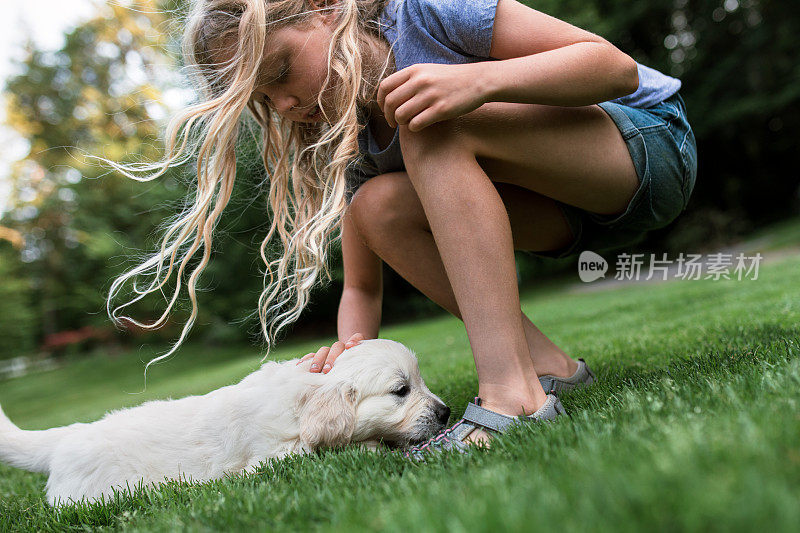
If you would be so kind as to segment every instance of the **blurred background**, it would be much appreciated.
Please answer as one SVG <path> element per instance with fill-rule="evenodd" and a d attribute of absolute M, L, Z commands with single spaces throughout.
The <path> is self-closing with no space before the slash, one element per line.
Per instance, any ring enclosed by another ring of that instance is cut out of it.
<path fill-rule="evenodd" d="M 117 0 L 28 0 L 4 6 L 0 30 L 0 75 L 4 81 L 0 113 L 0 359 L 21 364 L 82 356 L 100 351 L 112 356 L 139 345 L 175 342 L 187 315 L 188 297 L 160 331 L 116 330 L 105 313 L 105 297 L 112 280 L 157 246 L 160 225 L 180 209 L 193 180 L 191 164 L 150 183 L 140 183 L 107 171 L 83 156 L 87 153 L 127 162 L 157 159 L 161 153 L 160 132 L 169 113 L 193 97 L 181 73 L 178 46 L 183 0 Z M 682 93 L 698 141 L 699 169 L 696 187 L 687 211 L 673 224 L 652 234 L 630 251 L 705 253 L 727 248 L 754 235 L 770 235 L 776 226 L 793 240 L 800 218 L 800 178 L 796 160 L 800 130 L 800 69 L 795 40 L 800 31 L 800 3 L 770 0 L 539 0 L 531 6 L 603 36 L 639 61 L 683 80 Z M 219 224 L 214 255 L 201 280 L 200 315 L 189 339 L 208 345 L 255 347 L 260 343 L 255 310 L 262 283 L 258 246 L 268 229 L 265 175 L 255 144 L 243 138 L 235 194 Z M 285 335 L 334 337 L 342 274 L 339 249 L 332 249 L 333 282 L 318 288 L 302 318 Z M 386 267 L 385 276 L 384 323 L 410 320 L 443 312 Z M 520 287 L 575 281 L 576 257 L 554 261 L 519 253 L 518 268 Z M 158 318 L 166 302 L 154 297 L 130 308 L 130 315 L 142 320 Z"/>

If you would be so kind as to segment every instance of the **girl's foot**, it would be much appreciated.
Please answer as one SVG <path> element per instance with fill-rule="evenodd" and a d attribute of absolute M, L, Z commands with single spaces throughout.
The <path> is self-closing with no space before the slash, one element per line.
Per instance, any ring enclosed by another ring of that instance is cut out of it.
<path fill-rule="evenodd" d="M 556 394 L 559 392 L 572 390 L 575 388 L 591 385 L 596 379 L 595 375 L 588 366 L 583 358 L 579 358 L 576 365 L 576 368 L 572 374 L 565 377 L 550 375 L 540 375 L 539 380 L 546 394 Z M 487 445 L 491 438 L 490 434 L 480 428 L 477 428 L 466 436 L 466 440 L 475 443 L 479 442 Z M 496 411 L 504 411 L 501 409 L 493 409 Z"/>
<path fill-rule="evenodd" d="M 561 377 L 550 374 L 539 375 L 539 380 L 546 393 L 556 393 L 571 390 L 577 387 L 587 386 L 593 383 L 596 378 L 594 374 L 585 362 L 583 358 L 579 358 L 576 369 L 573 374 L 567 377 Z"/>
<path fill-rule="evenodd" d="M 531 415 L 515 417 L 509 416 L 481 407 L 481 399 L 477 396 L 474 402 L 469 403 L 461 420 L 428 441 L 424 444 L 410 448 L 405 454 L 406 458 L 413 460 L 424 460 L 426 455 L 447 450 L 455 450 L 461 453 L 468 453 L 470 443 L 475 442 L 473 434 L 479 431 L 487 435 L 501 434 L 516 424 L 553 420 L 557 417 L 566 413 L 559 399 L 554 394 L 549 394 L 543 406 Z"/>

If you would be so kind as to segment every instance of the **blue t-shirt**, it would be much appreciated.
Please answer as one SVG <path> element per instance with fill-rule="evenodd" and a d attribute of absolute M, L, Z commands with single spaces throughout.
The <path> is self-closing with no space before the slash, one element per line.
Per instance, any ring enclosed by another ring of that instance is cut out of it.
<path fill-rule="evenodd" d="M 397 71 L 412 65 L 420 63 L 460 64 L 491 60 L 490 51 L 497 0 L 388 0 L 380 19 L 382 33 L 392 47 Z M 368 125 L 359 136 L 359 147 L 364 160 L 353 166 L 349 180 L 353 190 L 370 177 L 383 173 L 404 169 L 399 143 L 399 128 L 390 145 L 384 150 L 380 150 Z M 644 108 L 657 104 L 670 97 L 680 89 L 681 81 L 638 63 L 639 87 L 634 93 L 610 101 L 633 107 Z"/>

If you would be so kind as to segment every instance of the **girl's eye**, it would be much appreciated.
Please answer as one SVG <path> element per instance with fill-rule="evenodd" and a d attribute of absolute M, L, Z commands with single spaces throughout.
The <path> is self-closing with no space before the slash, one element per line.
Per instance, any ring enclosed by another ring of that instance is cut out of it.
<path fill-rule="evenodd" d="M 393 394 L 399 397 L 405 397 L 410 391 L 410 389 L 408 385 L 403 385 L 403 386 L 391 392 Z"/>
<path fill-rule="evenodd" d="M 288 78 L 289 73 L 290 69 L 288 65 L 284 66 L 281 72 L 276 80 L 276 84 L 277 83 L 285 82 Z"/>

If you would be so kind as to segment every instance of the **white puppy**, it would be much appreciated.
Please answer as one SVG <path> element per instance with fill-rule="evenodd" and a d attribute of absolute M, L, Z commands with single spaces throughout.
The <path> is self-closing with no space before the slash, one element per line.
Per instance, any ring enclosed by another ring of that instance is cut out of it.
<path fill-rule="evenodd" d="M 112 487 L 162 482 L 166 478 L 202 481 L 253 468 L 266 459 L 355 442 L 373 447 L 380 441 L 400 446 L 422 441 L 444 428 L 450 411 L 441 400 L 427 389 L 420 375 L 415 355 L 400 343 L 383 339 L 370 339 L 344 351 L 328 374 L 309 373 L 310 361 L 268 362 L 238 383 L 201 395 L 175 400 L 152 401 L 133 408 L 110 412 L 102 420 L 39 431 L 22 431 L 0 412 L 0 460 L 16 467 L 49 474 L 47 485 L 48 502 L 55 504 L 112 494 Z"/>

